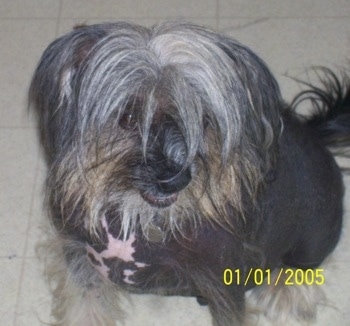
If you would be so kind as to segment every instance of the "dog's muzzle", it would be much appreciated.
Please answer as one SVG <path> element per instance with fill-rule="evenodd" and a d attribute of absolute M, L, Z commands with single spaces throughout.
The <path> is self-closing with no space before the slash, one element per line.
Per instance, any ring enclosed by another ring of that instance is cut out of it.
<path fill-rule="evenodd" d="M 151 129 L 150 136 L 148 140 L 147 152 L 144 161 L 138 166 L 135 174 L 137 179 L 135 186 L 139 191 L 142 198 L 149 204 L 154 207 L 163 208 L 170 206 L 177 201 L 179 193 L 188 186 L 192 179 L 191 170 L 191 166 L 186 162 L 187 158 L 187 145 L 184 137 L 175 121 L 169 117 L 165 117 L 162 129 L 155 123 Z"/>
<path fill-rule="evenodd" d="M 163 208 L 167 207 L 171 205 L 177 201 L 178 197 L 180 191 L 186 188 L 192 179 L 190 169 L 188 168 L 184 170 L 175 169 L 167 167 L 160 168 L 157 163 L 158 168 L 154 168 L 152 169 L 155 176 L 154 180 L 151 185 L 149 185 L 148 189 L 140 189 L 140 193 L 143 199 L 151 205 L 156 207 Z"/>

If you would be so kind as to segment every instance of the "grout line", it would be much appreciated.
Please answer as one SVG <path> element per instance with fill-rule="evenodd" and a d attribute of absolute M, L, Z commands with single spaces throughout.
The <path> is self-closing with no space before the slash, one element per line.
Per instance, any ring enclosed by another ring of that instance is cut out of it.
<path fill-rule="evenodd" d="M 215 29 L 217 30 L 219 29 L 220 13 L 220 0 L 217 0 L 216 5 L 216 24 Z"/>
<path fill-rule="evenodd" d="M 21 259 L 24 257 L 14 254 L 12 255 L 2 255 L 0 256 L 0 260 L 10 260 Z"/>
<path fill-rule="evenodd" d="M 218 13 L 210 16 L 151 16 L 153 17 L 147 16 L 136 17 L 130 16 L 92 16 L 76 17 L 72 16 L 60 17 L 61 20 L 78 20 L 76 21 L 85 20 L 99 20 L 103 21 L 114 20 L 130 20 L 134 21 L 141 20 L 170 20 L 179 18 L 185 20 L 218 19 L 258 19 L 266 17 L 260 15 L 254 16 L 220 16 Z M 269 16 L 269 18 L 274 19 L 299 20 L 311 20 L 328 19 L 332 20 L 337 19 L 347 19 L 350 17 L 347 15 L 342 15 L 338 16 Z"/>
<path fill-rule="evenodd" d="M 75 20 L 79 21 L 94 20 L 99 20 L 107 22 L 108 21 L 118 21 L 123 20 L 128 21 L 132 21 L 136 22 L 140 20 L 174 20 L 178 19 L 183 20 L 196 20 L 217 19 L 217 15 L 215 13 L 215 15 L 199 17 L 197 16 L 151 16 L 153 17 L 147 16 L 140 17 L 126 16 L 97 16 L 75 17 L 60 17 L 61 21 L 68 20 Z"/>
<path fill-rule="evenodd" d="M 61 20 L 85 20 L 89 19 L 98 20 L 133 20 L 135 21 L 140 19 L 145 20 L 150 20 L 154 19 L 159 20 L 173 19 L 180 18 L 186 20 L 194 19 L 198 20 L 205 19 L 258 19 L 266 17 L 259 15 L 253 16 L 245 16 L 235 15 L 221 16 L 218 10 L 220 7 L 220 0 L 218 0 L 218 3 L 215 14 L 210 16 L 86 16 L 82 17 L 78 16 L 62 16 L 62 9 L 60 4 L 59 12 L 57 16 L 58 17 L 0 17 L 0 21 L 13 20 L 36 20 L 34 21 L 43 20 L 54 20 L 52 19 Z M 274 19 L 286 19 L 290 20 L 301 19 L 308 19 L 306 20 L 315 19 L 347 19 L 350 17 L 347 15 L 337 15 L 335 16 L 269 16 L 269 18 Z"/>
<path fill-rule="evenodd" d="M 272 19 L 269 17 L 261 17 L 261 18 L 248 21 L 248 22 L 242 24 L 238 24 L 233 26 L 226 27 L 220 30 L 220 32 L 226 33 L 230 31 L 244 30 L 245 29 L 249 27 L 270 21 Z"/>
<path fill-rule="evenodd" d="M 34 130 L 39 128 L 35 126 L 22 126 L 24 127 L 20 126 L 1 126 L 0 124 L 0 130 L 15 130 L 19 129 L 28 130 Z"/>
<path fill-rule="evenodd" d="M 56 24 L 55 36 L 58 37 L 59 33 L 60 24 L 62 16 L 63 0 L 60 0 L 59 5 L 58 13 L 57 17 Z"/>
<path fill-rule="evenodd" d="M 31 229 L 33 217 L 33 210 L 38 179 L 39 173 L 39 160 L 40 150 L 38 149 L 36 157 L 36 162 L 34 172 L 34 179 L 33 183 L 30 203 L 28 213 L 28 218 L 26 230 L 25 235 L 25 240 L 23 252 L 21 257 L 17 257 L 22 259 L 22 263 L 20 269 L 19 284 L 17 290 L 17 296 L 15 306 L 15 312 L 13 321 L 13 325 L 16 326 L 17 324 L 17 317 L 19 314 L 19 309 L 20 301 L 23 285 L 23 279 L 25 274 L 25 270 L 27 259 L 28 246 L 30 229 Z"/>

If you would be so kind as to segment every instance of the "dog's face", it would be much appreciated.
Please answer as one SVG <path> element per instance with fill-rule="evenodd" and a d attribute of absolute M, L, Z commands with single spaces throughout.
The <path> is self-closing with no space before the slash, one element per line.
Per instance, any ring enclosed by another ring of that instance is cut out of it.
<path fill-rule="evenodd" d="M 240 210 L 242 190 L 253 196 L 271 166 L 280 127 L 279 108 L 281 104 L 278 88 L 275 81 L 265 66 L 251 51 L 239 44 L 200 27 L 184 24 L 169 24 L 147 29 L 132 25 L 121 23 L 78 28 L 51 44 L 44 54 L 32 84 L 31 97 L 37 108 L 41 123 L 41 133 L 51 171 L 49 179 L 51 204 L 61 213 L 64 221 L 73 220 L 75 225 L 82 223 L 93 233 L 99 228 L 101 217 L 107 215 L 119 221 L 124 235 L 140 224 L 146 235 L 149 226 L 155 224 L 165 229 L 182 231 L 186 222 L 196 223 L 204 219 L 214 220 L 221 224 L 226 223 L 228 209 Z"/>

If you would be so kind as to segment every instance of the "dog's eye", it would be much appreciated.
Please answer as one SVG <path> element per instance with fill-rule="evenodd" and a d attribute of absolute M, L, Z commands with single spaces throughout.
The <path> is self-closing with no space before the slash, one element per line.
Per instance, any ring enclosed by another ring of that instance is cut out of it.
<path fill-rule="evenodd" d="M 131 130 L 135 128 L 137 124 L 136 118 L 135 118 L 133 114 L 129 113 L 124 113 L 120 119 L 119 123 L 122 128 L 127 130 Z"/>

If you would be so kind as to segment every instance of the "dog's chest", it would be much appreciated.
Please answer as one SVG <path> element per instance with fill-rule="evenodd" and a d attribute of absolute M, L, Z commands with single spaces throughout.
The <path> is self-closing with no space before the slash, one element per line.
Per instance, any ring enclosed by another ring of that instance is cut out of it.
<path fill-rule="evenodd" d="M 150 289 L 156 287 L 174 288 L 179 286 L 179 273 L 187 270 L 190 274 L 191 269 L 199 265 L 203 267 L 217 265 L 217 267 L 224 266 L 228 263 L 227 258 L 231 252 L 230 245 L 223 236 L 224 241 L 218 241 L 219 237 L 213 236 L 212 232 L 203 232 L 201 237 L 181 243 L 173 238 L 166 242 L 158 241 L 151 242 L 139 234 L 131 233 L 127 239 L 118 238 L 118 234 L 115 229 L 107 223 L 105 217 L 101 222 L 105 232 L 103 245 L 94 243 L 90 241 L 86 243 L 86 249 L 87 255 L 91 263 L 96 269 L 102 277 L 128 289 Z M 184 284 L 185 289 L 188 286 Z"/>
<path fill-rule="evenodd" d="M 122 282 L 128 284 L 133 284 L 135 283 L 130 277 L 134 275 L 138 270 L 150 265 L 142 261 L 138 261 L 135 257 L 136 251 L 136 238 L 135 233 L 131 233 L 127 239 L 123 240 L 116 237 L 110 229 L 105 218 L 102 218 L 102 225 L 105 231 L 106 239 L 103 248 L 99 248 L 91 244 L 87 244 L 86 247 L 88 257 L 93 265 L 103 277 L 118 283 Z"/>

